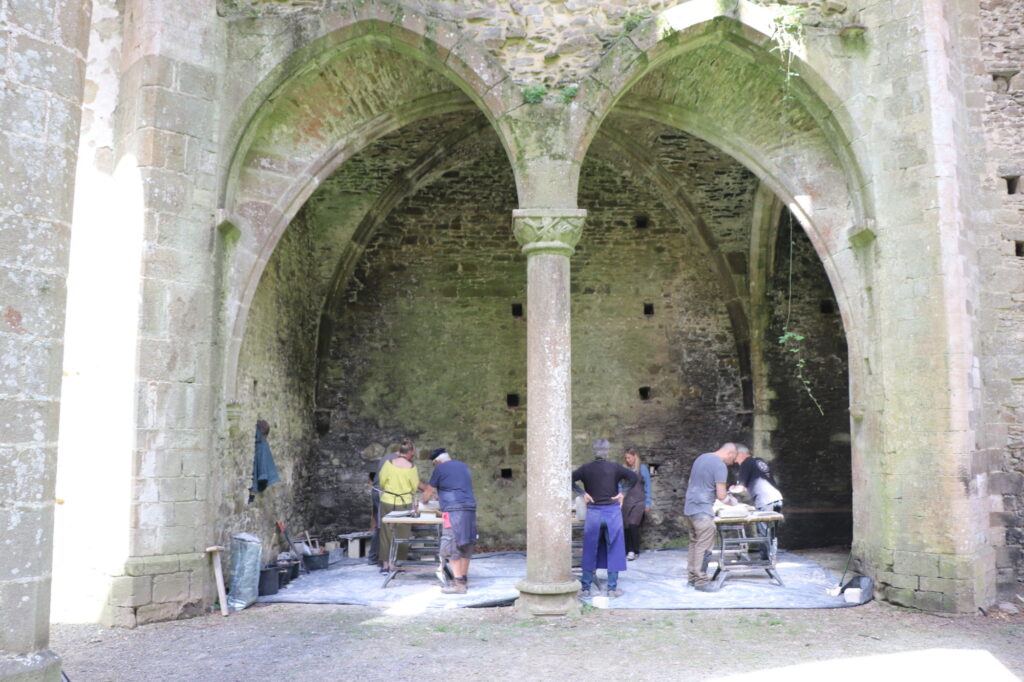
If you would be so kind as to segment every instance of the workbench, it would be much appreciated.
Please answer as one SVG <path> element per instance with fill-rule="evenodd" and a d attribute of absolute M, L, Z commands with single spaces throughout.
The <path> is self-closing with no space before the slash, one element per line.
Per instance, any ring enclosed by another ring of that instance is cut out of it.
<path fill-rule="evenodd" d="M 407 512 L 390 512 L 380 521 L 386 524 L 405 525 L 410 527 L 410 537 L 393 537 L 388 564 L 391 568 L 381 586 L 384 589 L 399 573 L 407 571 L 433 571 L 443 585 L 447 585 L 452 575 L 447 563 L 440 555 L 440 544 L 443 520 L 440 515 L 425 514 L 418 516 L 412 516 Z M 409 547 L 409 558 L 402 560 L 397 559 L 398 548 L 403 545 Z"/>
<path fill-rule="evenodd" d="M 721 587 L 730 572 L 740 570 L 763 569 L 780 586 L 785 586 L 778 573 L 776 564 L 777 548 L 777 524 L 784 520 L 783 514 L 772 511 L 750 511 L 745 516 L 735 517 L 715 517 L 717 535 L 716 544 L 712 551 L 712 560 L 717 560 L 717 567 L 712 577 L 716 587 Z M 757 523 L 765 524 L 766 532 L 763 536 L 757 530 Z M 768 549 L 768 559 L 761 558 L 761 549 L 766 544 Z M 746 533 L 750 527 L 754 529 L 753 535 Z"/>

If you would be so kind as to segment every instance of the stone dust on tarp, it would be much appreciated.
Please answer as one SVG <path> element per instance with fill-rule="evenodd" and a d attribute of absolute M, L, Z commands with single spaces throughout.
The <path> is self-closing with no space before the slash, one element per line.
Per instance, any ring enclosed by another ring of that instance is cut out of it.
<path fill-rule="evenodd" d="M 778 553 L 777 570 L 785 585 L 776 585 L 763 569 L 731 571 L 721 590 L 714 593 L 699 592 L 687 585 L 686 550 L 671 549 L 644 552 L 628 564 L 628 570 L 620 573 L 618 586 L 625 594 L 608 602 L 610 609 L 725 609 L 762 608 L 781 609 L 834 608 L 858 605 L 845 602 L 844 595 L 830 596 L 827 591 L 837 583 L 837 576 L 813 561 L 782 550 Z M 498 552 L 474 556 L 469 573 L 469 590 L 463 595 L 442 595 L 438 578 L 428 569 L 400 573 L 383 589 L 384 576 L 362 559 L 345 559 L 329 568 L 300 576 L 274 595 L 259 597 L 261 603 L 307 603 L 348 604 L 388 608 L 454 608 L 510 605 L 519 596 L 515 584 L 526 575 L 526 558 L 524 552 Z M 592 594 L 602 595 L 605 584 L 605 570 L 598 570 Z"/>

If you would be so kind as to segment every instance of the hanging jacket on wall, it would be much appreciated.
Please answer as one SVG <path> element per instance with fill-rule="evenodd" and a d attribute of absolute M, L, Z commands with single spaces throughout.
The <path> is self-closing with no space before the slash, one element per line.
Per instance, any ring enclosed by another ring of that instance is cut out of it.
<path fill-rule="evenodd" d="M 280 480 L 269 445 L 258 427 L 255 436 L 255 447 L 253 467 L 253 479 L 250 494 L 262 492 L 270 485 Z"/>

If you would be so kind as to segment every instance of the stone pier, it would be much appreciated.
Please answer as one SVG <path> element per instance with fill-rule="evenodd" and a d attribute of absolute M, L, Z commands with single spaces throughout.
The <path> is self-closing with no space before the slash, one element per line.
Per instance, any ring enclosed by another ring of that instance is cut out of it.
<path fill-rule="evenodd" d="M 575 209 L 521 209 L 514 211 L 514 234 L 527 257 L 527 472 L 527 577 L 516 585 L 521 595 L 515 606 L 521 613 L 531 615 L 566 615 L 578 613 L 579 603 L 576 596 L 580 584 L 571 575 L 571 524 L 569 498 L 571 462 L 571 423 L 570 280 L 570 257 L 581 235 L 586 211 Z"/>
<path fill-rule="evenodd" d="M 67 269 L 87 30 L 91 4 L 68 0 L 4 3 L 3 57 L 0 61 L 0 156 L 5 160 L 0 175 L 0 539 L 0 680 L 57 680 L 60 676 L 60 658 L 48 649 L 55 482 Z"/>

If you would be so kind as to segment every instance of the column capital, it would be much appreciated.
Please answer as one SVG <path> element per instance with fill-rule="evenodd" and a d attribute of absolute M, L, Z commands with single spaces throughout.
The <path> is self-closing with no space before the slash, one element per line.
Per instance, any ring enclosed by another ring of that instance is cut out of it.
<path fill-rule="evenodd" d="M 555 253 L 571 256 L 582 234 L 583 225 L 588 211 L 581 209 L 538 209 L 513 209 L 513 234 L 522 247 L 523 253 L 529 254 L 539 252 Z"/>

